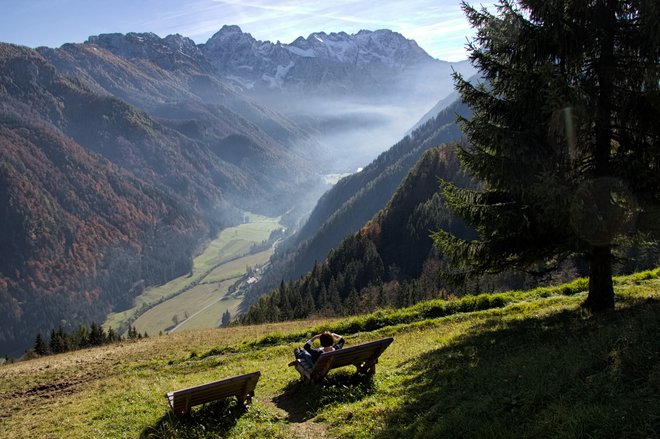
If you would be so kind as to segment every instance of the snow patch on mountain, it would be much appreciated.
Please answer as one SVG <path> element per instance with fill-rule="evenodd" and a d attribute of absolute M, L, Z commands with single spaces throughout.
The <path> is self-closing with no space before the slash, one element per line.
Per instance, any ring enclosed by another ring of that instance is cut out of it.
<path fill-rule="evenodd" d="M 264 73 L 261 78 L 266 82 L 269 83 L 271 87 L 282 87 L 284 83 L 287 74 L 295 64 L 292 60 L 287 66 L 277 65 L 275 76 L 271 76 Z"/>
<path fill-rule="evenodd" d="M 285 46 L 287 50 L 295 55 L 302 57 L 307 58 L 315 57 L 316 55 L 313 49 L 309 48 L 308 49 L 304 49 L 291 45 L 287 45 Z"/>

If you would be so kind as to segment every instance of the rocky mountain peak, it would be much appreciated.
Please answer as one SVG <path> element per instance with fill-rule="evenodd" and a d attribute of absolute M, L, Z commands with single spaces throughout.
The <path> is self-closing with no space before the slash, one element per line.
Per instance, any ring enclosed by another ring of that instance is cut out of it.
<path fill-rule="evenodd" d="M 161 38 L 153 33 L 113 33 L 97 35 L 89 37 L 85 44 L 94 44 L 116 55 L 129 59 L 146 59 L 165 69 L 172 70 L 189 68 L 199 71 L 208 71 L 212 70 L 201 51 L 191 39 L 176 34 Z"/>
<path fill-rule="evenodd" d="M 211 52 L 224 51 L 228 45 L 236 47 L 237 46 L 245 49 L 250 48 L 257 44 L 257 41 L 248 33 L 244 33 L 238 25 L 225 25 L 209 39 L 205 45 L 201 45 L 206 52 Z"/>
<path fill-rule="evenodd" d="M 301 36 L 289 44 L 275 43 L 257 40 L 237 26 L 225 25 L 205 43 L 199 46 L 211 64 L 227 77 L 250 89 L 275 89 L 294 88 L 300 90 L 313 89 L 317 90 L 320 84 L 327 91 L 337 90 L 362 89 L 366 86 L 375 86 L 416 66 L 424 66 L 439 62 L 431 57 L 413 41 L 396 32 L 384 29 L 374 31 L 362 30 L 356 34 L 315 32 L 305 38 Z"/>
<path fill-rule="evenodd" d="M 223 25 L 222 27 L 212 38 L 217 36 L 219 37 L 223 36 L 239 34 L 243 34 L 243 32 L 241 28 L 237 25 Z M 248 35 L 250 34 L 245 34 Z"/>
<path fill-rule="evenodd" d="M 176 49 L 185 53 L 194 53 L 196 54 L 201 53 L 195 42 L 191 39 L 183 36 L 179 34 L 172 34 L 167 36 L 162 40 L 167 46 L 171 48 Z"/>

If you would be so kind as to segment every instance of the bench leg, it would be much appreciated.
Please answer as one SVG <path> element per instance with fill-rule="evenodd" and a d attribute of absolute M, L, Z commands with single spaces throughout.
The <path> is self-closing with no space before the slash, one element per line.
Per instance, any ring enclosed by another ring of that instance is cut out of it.
<path fill-rule="evenodd" d="M 190 415 L 191 408 L 191 404 L 190 403 L 191 397 L 190 395 L 186 395 L 185 400 L 185 406 L 179 410 L 179 412 L 175 414 L 180 417 L 186 417 Z"/>
<path fill-rule="evenodd" d="M 243 395 L 237 395 L 237 399 L 238 405 L 243 407 L 245 408 L 249 407 L 252 403 L 252 397 L 254 396 L 254 392 L 252 391 L 248 393 Z"/>
<path fill-rule="evenodd" d="M 369 366 L 363 364 L 361 365 L 355 365 L 357 370 L 356 369 L 356 373 L 368 375 L 374 375 L 376 371 L 376 363 L 373 364 Z"/>

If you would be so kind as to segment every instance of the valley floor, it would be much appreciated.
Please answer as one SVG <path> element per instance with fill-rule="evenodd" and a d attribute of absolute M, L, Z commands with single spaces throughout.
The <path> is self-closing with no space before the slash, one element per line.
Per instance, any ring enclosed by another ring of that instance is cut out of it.
<path fill-rule="evenodd" d="M 389 438 L 408 437 L 655 437 L 660 432 L 660 271 L 656 270 L 616 279 L 617 306 L 614 311 L 591 316 L 578 306 L 584 298 L 584 280 L 553 288 L 468 297 L 450 302 L 434 301 L 399 310 L 383 310 L 370 315 L 343 319 L 302 321 L 209 330 L 189 331 L 0 366 L 0 430 L 5 438 L 56 437 L 273 437 L 277 438 L 336 437 Z M 324 327 L 344 335 L 348 346 L 393 335 L 395 341 L 383 354 L 372 379 L 352 376 L 352 369 L 333 371 L 322 384 L 303 385 L 294 369 L 287 367 L 293 348 Z M 213 403 L 195 409 L 190 417 L 180 420 L 169 415 L 165 392 L 256 370 L 262 371 L 252 406 L 245 413 L 237 409 L 233 401 Z"/>
<path fill-rule="evenodd" d="M 221 316 L 228 310 L 233 317 L 242 300 L 241 292 L 230 292 L 230 287 L 246 275 L 249 267 L 254 269 L 263 265 L 268 261 L 273 251 L 272 246 L 258 251 L 252 251 L 252 246 L 267 241 L 272 231 L 281 228 L 277 218 L 270 218 L 247 213 L 249 219 L 246 223 L 222 230 L 215 240 L 211 241 L 202 253 L 194 259 L 191 273 L 177 278 L 165 284 L 147 289 L 135 299 L 133 308 L 109 315 L 104 327 L 126 328 L 128 324 L 133 325 L 139 333 L 146 333 L 152 335 L 184 330 L 214 328 L 220 326 Z"/>

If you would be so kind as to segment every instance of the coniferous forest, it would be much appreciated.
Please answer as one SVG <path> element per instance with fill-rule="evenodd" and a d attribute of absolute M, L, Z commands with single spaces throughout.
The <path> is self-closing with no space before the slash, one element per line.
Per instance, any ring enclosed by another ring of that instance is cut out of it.
<path fill-rule="evenodd" d="M 43 356 L 68 352 L 113 343 L 117 343 L 123 340 L 136 340 L 148 337 L 148 333 L 140 333 L 133 327 L 129 327 L 125 337 L 117 334 L 111 326 L 107 331 L 100 325 L 93 323 L 89 326 L 81 324 L 75 331 L 65 331 L 62 326 L 52 330 L 48 338 L 39 333 L 36 335 L 33 347 L 26 352 L 27 357 L 36 356 Z"/>

